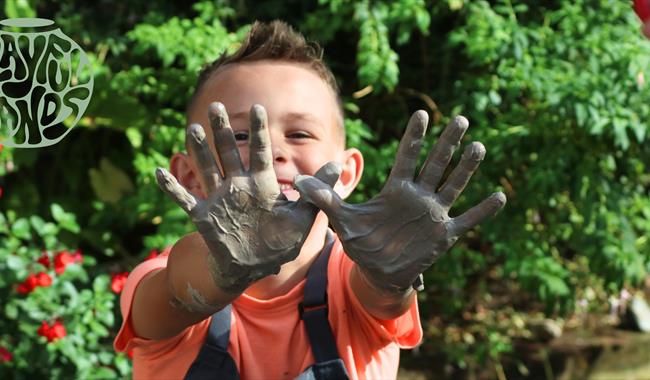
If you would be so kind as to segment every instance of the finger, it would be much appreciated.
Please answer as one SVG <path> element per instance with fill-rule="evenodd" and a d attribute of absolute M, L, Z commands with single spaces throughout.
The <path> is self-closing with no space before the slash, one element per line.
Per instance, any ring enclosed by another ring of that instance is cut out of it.
<path fill-rule="evenodd" d="M 451 236 L 459 236 L 475 226 L 481 223 L 487 218 L 496 214 L 499 210 L 503 208 L 506 203 L 506 198 L 505 194 L 501 192 L 497 192 L 485 199 L 480 203 L 456 218 L 451 219 L 448 223 L 448 230 Z"/>
<path fill-rule="evenodd" d="M 341 199 L 331 186 L 320 180 L 311 176 L 303 175 L 297 175 L 294 180 L 294 186 L 300 193 L 300 198 L 314 205 L 325 212 L 330 218 L 335 219 L 341 206 L 342 201 Z"/>
<path fill-rule="evenodd" d="M 333 161 L 327 163 L 320 168 L 314 175 L 314 177 L 332 187 L 334 187 L 342 171 L 342 168 L 340 163 Z"/>
<path fill-rule="evenodd" d="M 267 120 L 267 115 L 263 106 L 257 104 L 252 106 L 250 113 L 250 139 L 249 143 L 250 153 L 250 171 L 254 173 L 262 171 L 272 170 L 273 166 L 273 158 Z"/>
<path fill-rule="evenodd" d="M 205 133 L 201 125 L 197 124 L 190 124 L 187 129 L 187 137 L 191 151 L 195 154 L 198 169 L 205 185 L 206 189 L 208 195 L 212 194 L 216 189 L 221 180 L 220 172 L 205 137 Z"/>
<path fill-rule="evenodd" d="M 214 142 L 222 164 L 224 173 L 224 177 L 242 175 L 244 171 L 234 135 L 229 123 L 229 119 L 224 106 L 222 103 L 214 102 L 209 105 L 208 115 L 210 120 L 213 133 Z"/>
<path fill-rule="evenodd" d="M 412 115 L 399 145 L 394 165 L 389 176 L 388 181 L 394 181 L 405 180 L 412 181 L 414 176 L 415 169 L 418 159 L 423 137 L 426 131 L 428 120 L 428 115 L 425 111 L 419 110 Z"/>
<path fill-rule="evenodd" d="M 441 189 L 439 193 L 440 203 L 448 208 L 454 203 L 469 181 L 471 177 L 484 158 L 486 151 L 484 146 L 479 142 L 474 142 L 467 146 L 458 165 L 454 169 Z"/>
<path fill-rule="evenodd" d="M 337 162 L 333 161 L 325 164 L 314 174 L 314 178 L 319 180 L 333 188 L 335 185 L 339 177 L 342 170 L 341 165 Z M 297 202 L 299 207 L 303 209 L 313 213 L 318 211 L 318 207 L 301 196 Z"/>
<path fill-rule="evenodd" d="M 433 148 L 430 152 L 419 174 L 416 182 L 426 191 L 433 192 L 436 190 L 445 170 L 449 163 L 453 154 L 469 125 L 467 119 L 462 116 L 457 116 L 448 124 Z"/>
<path fill-rule="evenodd" d="M 197 203 L 196 198 L 192 195 L 182 186 L 178 182 L 174 176 L 165 169 L 161 168 L 157 168 L 155 173 L 158 185 L 164 192 L 188 214 L 193 210 Z"/>

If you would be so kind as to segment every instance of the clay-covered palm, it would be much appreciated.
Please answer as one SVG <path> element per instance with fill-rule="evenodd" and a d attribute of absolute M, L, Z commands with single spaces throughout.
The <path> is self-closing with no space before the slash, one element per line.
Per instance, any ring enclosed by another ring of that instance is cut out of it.
<path fill-rule="evenodd" d="M 296 202 L 290 201 L 281 193 L 274 170 L 266 113 L 263 107 L 256 105 L 251 108 L 250 151 L 249 170 L 245 170 L 239 155 L 235 138 L 224 107 L 221 103 L 212 103 L 209 108 L 209 116 L 215 143 L 224 173 L 223 177 L 205 139 L 205 132 L 199 124 L 191 124 L 187 129 L 187 138 L 191 149 L 195 154 L 196 164 L 206 188 L 207 198 L 203 199 L 194 196 L 184 189 L 169 172 L 161 168 L 155 170 L 159 185 L 181 208 L 187 212 L 210 250 L 208 265 L 217 286 L 228 292 L 239 293 L 256 280 L 279 272 L 281 265 L 296 258 L 310 230 L 318 210 L 315 206 L 300 200 Z M 339 174 L 338 166 L 328 163 L 314 175 L 321 180 L 333 186 Z"/>
<path fill-rule="evenodd" d="M 401 292 L 407 290 L 424 270 L 451 247 L 462 234 L 502 208 L 507 200 L 502 192 L 495 193 L 458 217 L 451 218 L 448 213 L 453 204 L 464 188 L 484 157 L 485 149 L 480 142 L 473 142 L 466 148 L 458 165 L 451 173 L 443 185 L 439 187 L 440 180 L 468 126 L 467 120 L 463 117 L 456 117 L 445 129 L 440 138 L 430 152 L 418 176 L 414 179 L 415 170 L 428 119 L 427 112 L 417 111 L 411 118 L 399 146 L 396 159 L 388 180 L 381 192 L 366 203 L 352 205 L 342 201 L 330 186 L 313 177 L 299 176 L 294 184 L 302 196 L 324 211 L 341 239 L 343 247 L 352 260 L 356 262 L 365 277 L 374 285 L 383 289 Z"/>

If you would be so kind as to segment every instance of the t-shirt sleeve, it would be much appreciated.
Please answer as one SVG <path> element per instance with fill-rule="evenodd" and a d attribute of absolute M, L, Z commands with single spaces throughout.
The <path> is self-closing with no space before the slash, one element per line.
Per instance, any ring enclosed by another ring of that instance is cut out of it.
<path fill-rule="evenodd" d="M 138 285 L 148 275 L 155 271 L 165 268 L 167 264 L 168 255 L 172 247 L 168 247 L 157 257 L 143 262 L 136 267 L 129 275 L 120 297 L 120 308 L 123 320 L 121 327 L 114 341 L 114 349 L 119 352 L 127 352 L 135 348 L 139 348 L 148 351 L 152 350 L 160 352 L 164 352 L 173 349 L 183 337 L 184 334 L 180 334 L 174 337 L 167 339 L 155 341 L 137 336 L 133 328 L 131 318 L 131 312 L 134 295 Z"/>
<path fill-rule="evenodd" d="M 420 322 L 417 301 L 412 303 L 411 307 L 402 315 L 394 319 L 388 320 L 382 320 L 375 317 L 366 311 L 351 288 L 349 278 L 354 263 L 343 251 L 338 240 L 332 250 L 332 262 L 327 275 L 335 281 L 330 287 L 342 286 L 340 290 L 344 295 L 345 303 L 349 306 L 343 307 L 356 328 L 361 329 L 364 335 L 372 340 L 378 339 L 378 344 L 392 342 L 396 342 L 400 348 L 412 348 L 418 345 L 422 339 L 423 333 Z"/>
<path fill-rule="evenodd" d="M 131 314 L 134 295 L 137 287 L 146 276 L 156 271 L 166 267 L 168 254 L 170 250 L 170 246 L 156 258 L 141 263 L 130 273 L 120 298 L 120 305 L 123 321 L 120 329 L 114 341 L 114 349 L 119 352 L 129 352 L 133 350 L 134 357 L 133 362 L 133 379 L 169 378 L 183 378 L 191 364 L 198 354 L 206 335 L 210 321 L 209 318 L 190 326 L 175 336 L 159 340 L 147 339 L 136 335 L 132 325 Z"/>

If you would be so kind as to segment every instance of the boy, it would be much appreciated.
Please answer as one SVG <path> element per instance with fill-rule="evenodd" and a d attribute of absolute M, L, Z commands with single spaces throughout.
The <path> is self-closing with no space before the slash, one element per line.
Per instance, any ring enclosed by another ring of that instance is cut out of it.
<path fill-rule="evenodd" d="M 134 350 L 134 378 L 189 378 L 202 352 L 212 322 L 226 315 L 227 360 L 242 379 L 293 379 L 315 363 L 315 355 L 322 347 L 310 343 L 315 329 L 306 329 L 303 315 L 314 311 L 300 304 L 308 293 L 305 278 L 319 257 L 330 257 L 325 267 L 327 296 L 325 328 L 315 334 L 332 329 L 335 356 L 340 357 L 350 378 L 395 379 L 400 348 L 413 348 L 422 336 L 413 286 L 421 273 L 465 231 L 499 210 L 506 203 L 502 193 L 496 193 L 458 218 L 449 218 L 447 212 L 486 153 L 481 143 L 470 144 L 458 166 L 436 193 L 442 175 L 468 124 L 461 116 L 447 127 L 416 180 L 412 178 L 427 121 L 426 113 L 420 110 L 410 119 L 388 182 L 380 194 L 365 204 L 350 205 L 341 201 L 353 191 L 363 172 L 363 157 L 357 149 L 345 149 L 342 108 L 335 80 L 317 50 L 284 23 L 254 24 L 243 46 L 233 56 L 223 56 L 202 72 L 188 110 L 187 140 L 189 155 L 175 153 L 170 162 L 171 174 L 160 168 L 156 173 L 160 187 L 188 213 L 199 231 L 182 237 L 165 255 L 141 264 L 132 272 L 122 294 L 121 305 L 124 322 L 114 344 L 118 351 Z M 327 214 L 338 236 L 328 232 Z"/>

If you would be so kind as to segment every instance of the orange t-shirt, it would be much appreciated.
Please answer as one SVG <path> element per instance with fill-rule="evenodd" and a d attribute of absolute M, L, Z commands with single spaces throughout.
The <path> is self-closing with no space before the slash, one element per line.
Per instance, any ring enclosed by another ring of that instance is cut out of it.
<path fill-rule="evenodd" d="M 328 293 L 329 321 L 333 331 L 339 353 L 352 379 L 395 379 L 398 370 L 400 348 L 412 348 L 420 342 L 422 333 L 416 301 L 405 314 L 394 320 L 379 320 L 367 313 L 351 290 L 349 284 L 349 275 L 353 263 L 343 251 L 338 237 L 333 247 L 328 267 Z M 244 293 L 233 302 L 230 337 L 228 351 L 236 363 L 241 379 L 293 379 L 314 362 L 305 328 L 298 312 L 298 304 L 303 300 L 304 279 L 286 294 L 269 300 L 256 299 Z M 130 274 L 121 296 L 121 308 L 123 323 L 114 343 L 116 351 L 127 351 L 133 349 L 133 379 L 182 379 L 197 356 L 207 334 L 210 318 L 189 327 L 175 337 L 157 341 L 136 337 L 130 322 L 131 303 L 138 284 L 150 271 L 165 267 L 170 248 L 157 258 L 143 262 Z"/>

